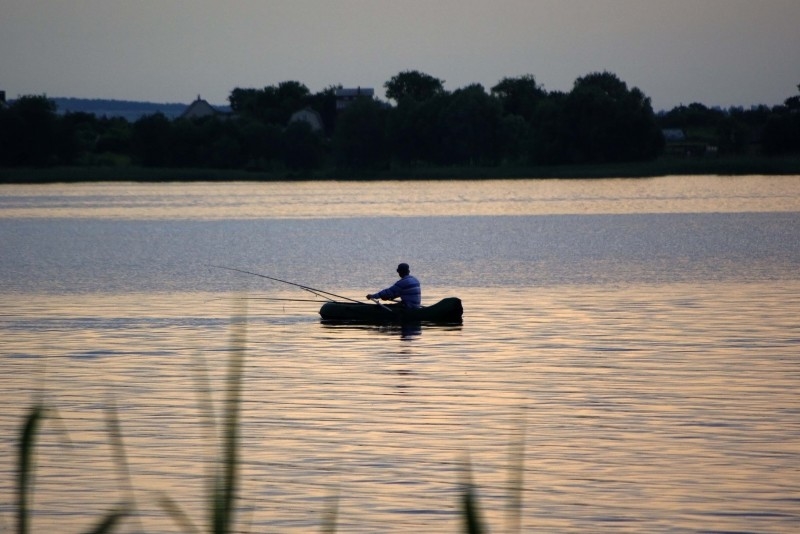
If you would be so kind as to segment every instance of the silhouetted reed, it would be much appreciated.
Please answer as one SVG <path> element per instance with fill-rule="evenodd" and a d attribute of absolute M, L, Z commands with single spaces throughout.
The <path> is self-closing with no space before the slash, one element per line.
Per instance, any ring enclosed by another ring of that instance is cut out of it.
<path fill-rule="evenodd" d="M 207 477 L 207 533 L 226 534 L 232 532 L 235 521 L 238 482 L 241 390 L 246 348 L 246 323 L 243 318 L 233 324 L 221 424 L 215 424 L 211 390 L 204 361 L 195 366 L 200 413 L 217 442 L 216 458 Z M 36 403 L 28 413 L 20 435 L 19 452 L 17 459 L 16 512 L 17 534 L 29 534 L 31 523 L 30 498 L 33 492 L 35 446 L 40 428 L 47 416 L 48 409 L 43 403 Z M 137 520 L 135 495 L 115 403 L 111 402 L 106 411 L 106 423 L 111 445 L 114 464 L 118 472 L 124 496 L 121 502 L 99 519 L 89 533 L 94 534 L 111 533 L 127 516 Z M 524 440 L 520 439 L 510 445 L 507 523 L 507 532 L 519 532 L 522 504 Z M 466 460 L 463 467 L 460 495 L 460 511 L 463 533 L 479 534 L 487 531 L 481 516 L 476 489 L 473 484 L 470 463 Z M 156 496 L 156 502 L 182 531 L 193 533 L 203 532 L 185 512 L 173 496 L 160 492 Z M 331 534 L 337 531 L 338 495 L 334 495 L 327 508 L 321 512 L 321 532 Z"/>
<path fill-rule="evenodd" d="M 29 498 L 33 492 L 35 444 L 39 429 L 46 416 L 48 409 L 40 403 L 33 406 L 26 417 L 20 438 L 16 489 L 17 505 L 17 534 L 26 534 L 30 531 L 31 515 L 29 504 Z M 103 516 L 88 533 L 93 534 L 102 534 L 112 532 L 124 517 L 130 514 L 130 503 L 123 502 Z M 112 428 L 111 434 L 113 438 L 115 432 Z M 121 439 L 117 444 L 121 448 Z M 115 413 L 111 416 L 116 419 Z"/>

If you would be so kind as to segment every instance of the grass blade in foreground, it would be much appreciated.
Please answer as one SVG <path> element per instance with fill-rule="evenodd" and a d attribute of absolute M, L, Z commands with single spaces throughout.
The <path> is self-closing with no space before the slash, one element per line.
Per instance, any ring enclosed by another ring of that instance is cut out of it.
<path fill-rule="evenodd" d="M 518 438 L 510 443 L 509 448 L 508 501 L 506 523 L 507 521 L 506 531 L 509 533 L 522 532 L 521 527 L 521 520 L 523 504 L 524 468 L 525 438 L 524 423 L 521 424 Z"/>
<path fill-rule="evenodd" d="M 194 534 L 199 534 L 200 530 L 196 528 L 196 527 L 186 513 L 178 506 L 176 502 L 163 492 L 158 492 L 158 504 L 184 531 L 193 533 Z"/>
<path fill-rule="evenodd" d="M 465 463 L 463 478 L 464 476 L 463 488 L 461 498 L 464 524 L 463 531 L 469 534 L 480 534 L 485 532 L 480 517 L 478 506 L 477 499 L 471 477 L 471 471 L 469 459 Z"/>
<path fill-rule="evenodd" d="M 336 530 L 336 524 L 338 512 L 338 492 L 332 496 L 331 501 L 324 511 L 322 517 L 322 525 L 321 532 L 324 534 L 335 534 Z"/>
<path fill-rule="evenodd" d="M 246 319 L 240 318 L 233 326 L 225 403 L 223 415 L 224 433 L 223 438 L 221 463 L 218 467 L 213 484 L 212 505 L 212 531 L 216 534 L 227 534 L 233 525 L 238 463 L 238 456 L 237 451 L 239 435 L 239 411 L 243 365 L 246 342 Z M 246 313 L 241 316 L 246 318 Z"/>
<path fill-rule="evenodd" d="M 28 500 L 33 474 L 33 455 L 38 427 L 44 415 L 45 409 L 41 404 L 37 404 L 31 410 L 26 419 L 21 438 L 19 451 L 17 485 L 17 534 L 27 534 L 29 526 L 29 519 Z"/>
<path fill-rule="evenodd" d="M 47 410 L 42 404 L 36 404 L 28 415 L 22 432 L 19 451 L 17 486 L 17 534 L 28 534 L 30 523 L 29 497 L 32 485 L 35 442 L 40 424 L 44 418 Z M 122 504 L 112 510 L 92 529 L 88 533 L 93 534 L 103 534 L 111 532 L 123 518 L 129 514 L 128 505 Z"/>
<path fill-rule="evenodd" d="M 117 509 L 110 511 L 107 516 L 100 521 L 93 529 L 87 532 L 87 534 L 105 534 L 113 531 L 119 521 L 129 514 L 128 506 L 124 505 L 120 505 Z"/>

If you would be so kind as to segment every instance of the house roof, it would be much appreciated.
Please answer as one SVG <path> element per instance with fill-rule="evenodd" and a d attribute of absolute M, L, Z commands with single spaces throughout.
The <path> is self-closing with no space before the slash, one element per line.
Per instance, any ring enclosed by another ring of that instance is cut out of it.
<path fill-rule="evenodd" d="M 289 123 L 300 121 L 307 122 L 311 127 L 312 131 L 320 131 L 324 129 L 324 125 L 320 114 L 316 111 L 308 107 L 297 111 L 292 114 L 289 120 Z"/>
<path fill-rule="evenodd" d="M 197 99 L 189 105 L 185 111 L 180 116 L 180 118 L 200 118 L 219 115 L 217 114 L 221 113 L 198 95 Z"/>
<path fill-rule="evenodd" d="M 662 129 L 662 133 L 666 141 L 681 141 L 685 139 L 685 134 L 682 129 L 676 128 L 669 128 L 665 129 Z"/>

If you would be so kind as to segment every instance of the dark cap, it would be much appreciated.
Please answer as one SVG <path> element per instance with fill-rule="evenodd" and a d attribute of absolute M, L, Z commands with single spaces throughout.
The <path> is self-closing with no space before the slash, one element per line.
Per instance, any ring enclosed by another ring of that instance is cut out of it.
<path fill-rule="evenodd" d="M 410 272 L 410 268 L 408 264 L 406 263 L 400 263 L 397 267 L 397 271 L 398 273 L 405 272 Z"/>

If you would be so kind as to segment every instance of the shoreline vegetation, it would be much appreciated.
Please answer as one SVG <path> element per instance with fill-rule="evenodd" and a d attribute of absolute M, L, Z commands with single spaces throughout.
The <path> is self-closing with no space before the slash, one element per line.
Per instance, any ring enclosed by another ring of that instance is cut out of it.
<path fill-rule="evenodd" d="M 0 184 L 32 184 L 98 182 L 191 182 L 205 181 L 214 182 L 239 181 L 316 181 L 447 180 L 530 179 L 561 179 L 648 178 L 673 175 L 800 175 L 800 156 L 767 157 L 763 156 L 680 157 L 663 156 L 653 161 L 603 164 L 532 166 L 501 165 L 493 166 L 400 166 L 382 170 L 349 171 L 332 168 L 301 172 L 285 170 L 265 171 L 253 171 L 237 169 L 183 168 L 164 168 L 129 165 L 123 166 L 69 166 L 38 168 L 0 168 Z"/>
<path fill-rule="evenodd" d="M 448 92 L 442 79 L 417 71 L 403 71 L 385 82 L 387 102 L 376 99 L 372 88 L 332 86 L 314 95 L 302 82 L 290 81 L 262 88 L 236 88 L 231 91 L 229 108 L 219 110 L 199 98 L 174 119 L 159 111 L 128 122 L 125 118 L 80 111 L 59 113 L 57 103 L 45 96 L 25 95 L 7 103 L 0 97 L 0 183 L 123 181 L 149 182 L 174 181 L 398 180 L 450 179 L 648 177 L 674 175 L 800 174 L 800 94 L 788 97 L 782 106 L 717 109 L 696 102 L 655 114 L 649 97 L 611 72 L 596 72 L 577 78 L 570 92 L 548 91 L 531 75 L 503 79 L 489 90 L 476 83 Z M 109 102 L 94 110 L 103 113 Z"/>

